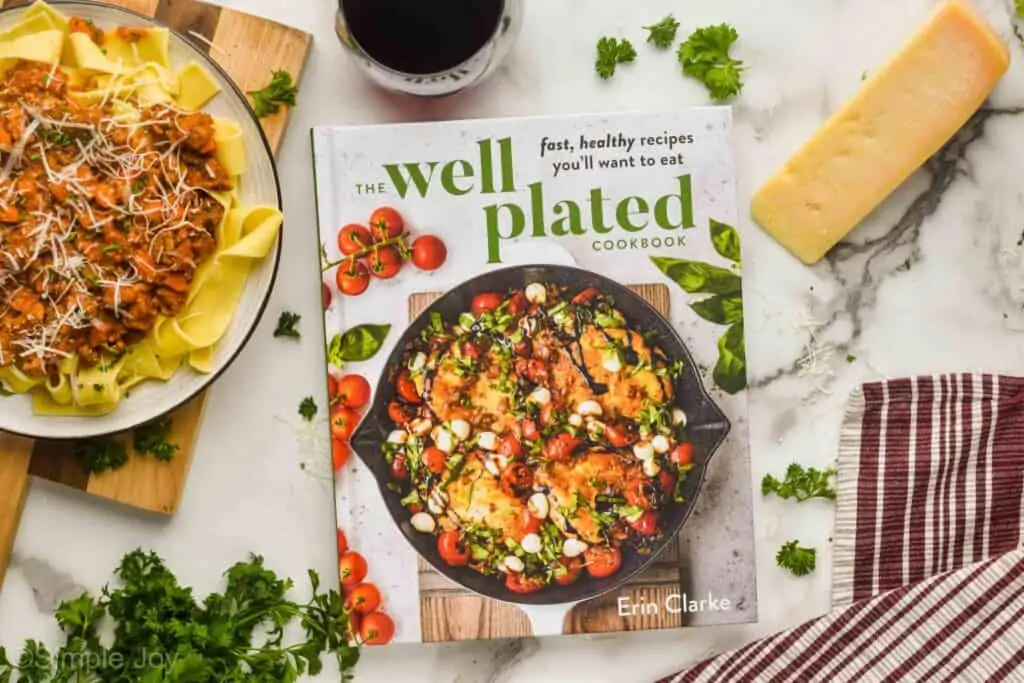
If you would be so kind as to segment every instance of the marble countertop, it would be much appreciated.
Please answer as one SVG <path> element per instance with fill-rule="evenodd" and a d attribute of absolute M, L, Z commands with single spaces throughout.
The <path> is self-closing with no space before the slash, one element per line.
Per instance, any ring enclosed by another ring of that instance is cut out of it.
<path fill-rule="evenodd" d="M 936 0 L 862 0 L 858 3 L 742 0 L 681 4 L 660 0 L 637 3 L 591 2 L 584 13 L 570 0 L 529 2 L 523 34 L 505 66 L 479 88 L 444 100 L 414 101 L 375 90 L 356 73 L 333 34 L 333 0 L 225 0 L 225 4 L 280 20 L 315 34 L 314 49 L 280 162 L 287 218 L 281 275 L 267 315 L 249 348 L 214 388 L 181 511 L 171 520 L 156 519 L 35 481 L 0 602 L 0 644 L 17 649 L 26 636 L 56 641 L 57 632 L 49 610 L 62 598 L 102 586 L 123 553 L 140 545 L 162 553 L 182 580 L 202 593 L 220 586 L 220 572 L 252 551 L 265 555 L 269 566 L 298 578 L 311 566 L 327 576 L 335 572 L 334 513 L 325 439 L 301 424 L 294 408 L 303 396 L 322 389 L 322 357 L 318 340 L 320 301 L 315 276 L 317 245 L 308 131 L 311 126 L 693 106 L 708 102 L 699 85 L 679 75 L 673 55 L 646 49 L 640 28 L 675 10 L 684 32 L 701 25 L 729 21 L 740 33 L 735 52 L 749 65 L 744 91 L 734 104 L 751 391 L 750 425 L 753 482 L 795 460 L 826 467 L 834 458 L 843 403 L 852 388 L 863 381 L 906 374 L 973 370 L 1018 373 L 1024 365 L 1024 257 L 1021 210 L 1024 205 L 1024 83 L 1020 31 L 1012 24 L 1010 0 L 975 0 L 1010 45 L 1015 63 L 989 103 L 925 169 L 907 182 L 822 264 L 804 267 L 753 226 L 745 208 L 756 187 L 876 68 L 925 17 Z M 756 625 L 569 639 L 367 649 L 357 673 L 358 682 L 451 683 L 646 682 L 706 656 L 829 610 L 831 508 L 821 504 L 790 505 L 755 495 L 760 623 Z M 641 58 L 607 83 L 596 78 L 592 67 L 594 43 L 602 35 L 628 35 L 638 46 Z M 809 578 L 794 579 L 775 567 L 774 551 L 792 537 L 819 548 L 818 570 Z M 302 312 L 305 337 L 297 346 L 271 338 L 276 314 L 285 309 Z"/>

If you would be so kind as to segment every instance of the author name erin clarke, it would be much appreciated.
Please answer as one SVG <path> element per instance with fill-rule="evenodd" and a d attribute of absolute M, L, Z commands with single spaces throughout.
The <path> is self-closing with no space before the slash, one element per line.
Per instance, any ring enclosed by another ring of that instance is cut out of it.
<path fill-rule="evenodd" d="M 663 611 L 670 614 L 705 612 L 719 612 L 731 610 L 734 604 L 727 598 L 716 597 L 710 592 L 704 597 L 692 597 L 684 593 L 674 593 L 667 596 L 661 601 L 647 601 L 642 595 L 638 597 L 620 596 L 617 600 L 617 609 L 619 617 L 631 617 L 647 615 L 657 615 Z"/>

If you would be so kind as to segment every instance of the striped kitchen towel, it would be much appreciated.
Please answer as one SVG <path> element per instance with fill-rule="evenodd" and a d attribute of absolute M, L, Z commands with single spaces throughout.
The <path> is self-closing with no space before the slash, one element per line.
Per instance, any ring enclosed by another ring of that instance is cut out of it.
<path fill-rule="evenodd" d="M 837 486 L 838 493 L 833 566 L 833 609 L 1010 551 L 1021 546 L 1024 506 L 1024 378 L 975 374 L 957 374 L 892 380 L 864 385 L 851 396 L 840 434 Z"/>
<path fill-rule="evenodd" d="M 881 682 L 946 683 L 1024 681 L 1024 599 L 1024 551 L 1019 550 L 854 604 L 831 614 L 709 660 L 667 679 L 660 683 L 706 683 Z"/>
<path fill-rule="evenodd" d="M 842 425 L 838 461 L 836 530 L 834 536 L 833 613 L 707 661 L 663 681 L 674 683 L 714 681 L 983 681 L 1024 680 L 1024 563 L 1021 534 L 1024 523 L 1024 378 L 962 373 L 869 383 L 852 393 Z"/>

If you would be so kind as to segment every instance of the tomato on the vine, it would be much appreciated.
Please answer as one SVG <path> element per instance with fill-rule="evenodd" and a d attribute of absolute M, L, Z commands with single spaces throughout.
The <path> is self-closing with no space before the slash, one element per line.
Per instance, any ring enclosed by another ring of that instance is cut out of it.
<path fill-rule="evenodd" d="M 381 602 L 381 595 L 379 589 L 373 584 L 366 581 L 355 586 L 347 596 L 344 605 L 350 610 L 362 614 L 369 614 L 377 610 Z"/>
<path fill-rule="evenodd" d="M 340 230 L 337 237 L 338 247 L 341 253 L 345 255 L 351 255 L 356 254 L 370 246 L 372 242 L 370 231 L 364 226 L 357 224 L 348 224 Z"/>
<path fill-rule="evenodd" d="M 331 409 L 329 419 L 332 438 L 337 441 L 347 442 L 351 437 L 360 419 L 359 413 L 349 408 L 342 406 L 337 406 Z"/>
<path fill-rule="evenodd" d="M 373 612 L 362 617 L 359 629 L 360 639 L 363 644 L 372 646 L 381 645 L 385 645 L 391 642 L 395 632 L 395 626 L 393 620 L 388 615 L 381 612 Z"/>
<path fill-rule="evenodd" d="M 337 266 L 336 280 L 339 291 L 348 296 L 357 296 L 365 292 L 369 285 L 370 279 L 370 271 L 363 262 L 353 259 L 348 259 Z"/>
<path fill-rule="evenodd" d="M 421 270 L 430 271 L 437 270 L 447 259 L 447 248 L 443 241 L 434 235 L 423 235 L 418 237 L 412 243 L 411 258 L 414 265 Z"/>
<path fill-rule="evenodd" d="M 322 282 L 322 290 L 321 292 L 323 309 L 326 310 L 329 308 L 332 302 L 332 295 L 331 291 L 329 287 L 326 283 Z"/>
<path fill-rule="evenodd" d="M 398 250 L 393 247 L 382 247 L 374 250 L 369 256 L 370 272 L 376 277 L 382 279 L 389 279 L 394 277 L 401 270 L 402 264 L 402 259 Z"/>
<path fill-rule="evenodd" d="M 332 462 L 334 470 L 336 471 L 342 468 L 348 462 L 350 454 L 349 446 L 343 441 L 336 439 L 332 439 Z"/>
<path fill-rule="evenodd" d="M 359 409 L 365 406 L 370 399 L 371 389 L 369 382 L 362 376 L 358 374 L 347 374 L 337 380 L 337 394 L 339 403 L 343 406 L 354 409 Z"/>
<path fill-rule="evenodd" d="M 404 227 L 404 222 L 400 214 L 394 209 L 390 207 L 382 207 L 375 210 L 371 215 L 369 221 L 371 234 L 374 240 L 378 242 L 382 242 L 402 234 Z"/>
<path fill-rule="evenodd" d="M 338 553 L 339 559 L 348 549 L 348 544 L 347 537 L 344 531 L 338 527 L 337 532 Z"/>
<path fill-rule="evenodd" d="M 342 554 L 339 560 L 339 575 L 342 586 L 353 586 L 363 581 L 368 571 L 368 566 L 364 557 L 356 551 L 349 550 Z"/>
<path fill-rule="evenodd" d="M 441 533 L 438 539 L 438 551 L 444 561 L 451 566 L 464 566 L 468 564 L 470 559 L 470 551 L 462 540 L 458 531 L 454 530 L 448 530 Z"/>

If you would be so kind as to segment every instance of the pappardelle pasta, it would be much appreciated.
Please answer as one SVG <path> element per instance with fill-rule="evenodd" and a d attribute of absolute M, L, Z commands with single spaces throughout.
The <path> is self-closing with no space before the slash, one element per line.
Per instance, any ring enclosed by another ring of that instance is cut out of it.
<path fill-rule="evenodd" d="M 240 125 L 200 111 L 220 91 L 217 84 L 199 63 L 172 66 L 166 28 L 115 27 L 104 30 L 83 19 L 65 16 L 40 1 L 25 10 L 17 23 L 0 33 L 0 380 L 11 392 L 30 393 L 37 415 L 99 415 L 111 412 L 134 385 L 149 379 L 168 380 L 185 364 L 198 373 L 212 371 L 214 349 L 228 330 L 253 267 L 273 250 L 283 218 L 275 206 L 240 207 L 238 188 L 247 166 Z"/>

